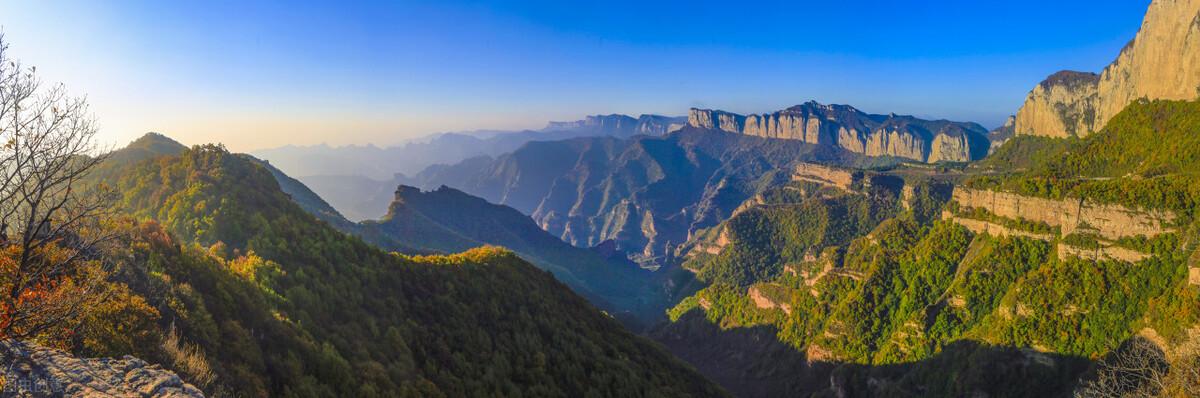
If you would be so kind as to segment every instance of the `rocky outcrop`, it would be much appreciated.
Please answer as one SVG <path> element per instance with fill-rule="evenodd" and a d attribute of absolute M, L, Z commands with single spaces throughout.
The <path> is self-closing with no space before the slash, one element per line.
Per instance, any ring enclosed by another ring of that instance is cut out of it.
<path fill-rule="evenodd" d="M 690 109 L 688 124 L 693 127 L 769 138 L 795 140 L 816 145 L 824 145 L 843 148 L 855 153 L 871 156 L 891 156 L 931 163 L 942 162 L 961 162 L 974 160 L 986 155 L 989 144 L 986 130 L 977 124 L 945 121 L 930 121 L 902 115 L 878 115 L 868 114 L 846 105 L 826 105 L 815 102 L 810 102 L 773 113 L 745 116 L 718 110 Z"/>
<path fill-rule="evenodd" d="M 1177 217 L 1174 213 L 1162 210 L 1149 210 L 1133 209 L 1118 205 L 1097 203 L 1088 200 L 1073 198 L 1057 200 L 1025 196 L 1012 193 L 956 187 L 951 198 L 961 206 L 965 207 L 985 209 L 997 216 L 1015 220 L 1021 219 L 1060 228 L 1063 236 L 1077 232 L 1092 232 L 1106 239 L 1115 240 L 1126 237 L 1144 236 L 1151 237 L 1170 231 L 1168 227 Z"/>
<path fill-rule="evenodd" d="M 905 210 L 911 210 L 914 202 L 916 198 L 916 192 L 914 187 L 910 185 L 906 185 L 902 188 L 901 195 L 901 204 Z"/>
<path fill-rule="evenodd" d="M 686 257 L 693 257 L 698 254 L 703 253 L 711 255 L 719 255 L 723 249 L 730 244 L 729 232 L 727 226 L 718 226 L 719 230 L 716 235 L 715 239 L 710 237 L 698 238 L 695 236 L 689 236 L 688 241 L 691 246 L 690 248 L 682 248 L 681 251 Z M 756 205 L 747 206 L 744 203 L 743 207 L 747 209 L 754 207 Z M 694 269 L 691 271 L 699 271 Z M 747 201 L 748 204 L 752 201 Z"/>
<path fill-rule="evenodd" d="M 1100 129 L 1129 103 L 1142 98 L 1151 99 L 1186 100 L 1200 97 L 1200 0 L 1154 0 L 1150 5 L 1139 33 L 1121 52 L 1117 59 L 1099 74 L 1067 71 L 1056 73 L 1033 89 L 1018 113 L 1015 122 L 1015 133 L 1051 137 L 1084 136 Z"/>
<path fill-rule="evenodd" d="M 801 181 L 836 187 L 845 190 L 849 190 L 852 186 L 861 176 L 856 177 L 855 173 L 847 170 L 819 164 L 805 162 L 797 165 L 792 176 L 792 181 Z"/>
<path fill-rule="evenodd" d="M 4 396 L 25 396 L 154 397 L 203 397 L 203 393 L 195 387 L 185 382 L 173 373 L 134 357 L 92 359 L 75 357 L 63 351 L 41 347 L 33 344 L 9 340 L 0 342 L 0 349 L 3 353 Z"/>
<path fill-rule="evenodd" d="M 692 109 L 689 111 L 688 124 L 694 127 L 713 130 L 719 130 L 732 133 L 741 133 L 745 123 L 745 117 L 732 113 L 716 110 L 704 110 Z"/>
<path fill-rule="evenodd" d="M 848 169 L 807 162 L 799 162 L 793 170 L 791 181 L 807 182 L 840 189 L 851 193 L 870 194 L 874 192 L 886 192 L 890 195 L 898 197 L 902 195 L 905 187 L 903 179 L 893 175 L 858 169 Z M 873 191 L 873 188 L 882 188 L 882 191 Z"/>
<path fill-rule="evenodd" d="M 1097 86 L 1099 78 L 1097 74 L 1068 71 L 1063 71 L 1055 74 L 1035 87 L 1028 96 L 1025 103 L 1016 116 L 1014 129 L 1020 134 L 1039 135 L 1060 138 L 1076 135 L 1082 136 L 1095 129 L 1097 101 Z"/>
<path fill-rule="evenodd" d="M 1009 116 L 1002 126 L 993 130 L 987 135 L 990 142 L 989 155 L 1015 135 L 1016 116 Z"/>
<path fill-rule="evenodd" d="M 559 131 L 592 130 L 610 132 L 615 132 L 617 136 L 624 136 L 637 134 L 652 135 L 662 135 L 683 127 L 686 119 L 682 117 L 675 117 L 645 114 L 635 118 L 630 116 L 617 114 L 599 115 L 588 116 L 581 120 L 564 122 L 549 122 L 543 131 Z"/>
<path fill-rule="evenodd" d="M 1194 285 L 1200 286 L 1200 251 L 1193 252 L 1193 254 L 1189 262 L 1189 284 Z"/>
<path fill-rule="evenodd" d="M 994 223 L 986 221 L 963 217 L 958 217 L 948 212 L 944 212 L 943 218 L 954 222 L 966 228 L 976 234 L 987 234 L 996 237 L 1024 237 L 1047 241 L 1053 240 L 1055 236 L 1051 234 L 1039 233 L 1010 228 Z"/>
<path fill-rule="evenodd" d="M 1076 257 L 1087 260 L 1096 261 L 1108 259 L 1134 263 L 1141 261 L 1149 257 L 1146 253 L 1122 247 L 1109 245 L 1092 248 L 1083 248 L 1069 245 L 1064 243 L 1057 244 L 1057 252 L 1060 258 L 1072 257 Z"/>
<path fill-rule="evenodd" d="M 672 117 L 656 115 L 641 115 L 638 119 L 638 124 L 635 130 L 636 134 L 653 135 L 663 135 L 680 129 L 686 125 L 686 118 L 682 117 Z"/>
<path fill-rule="evenodd" d="M 764 293 L 763 288 L 781 288 L 776 285 L 757 285 L 755 286 L 751 286 L 748 290 L 748 296 L 757 308 L 764 309 L 778 309 L 790 315 L 792 310 L 790 304 L 772 299 L 768 294 Z"/>
<path fill-rule="evenodd" d="M 1137 262 L 1148 258 L 1149 254 L 1114 244 L 1121 238 L 1134 237 L 1151 237 L 1174 231 L 1169 227 L 1177 217 L 1170 211 L 1133 209 L 1117 205 L 1096 203 L 1086 200 L 1069 198 L 1062 200 L 1056 200 L 1019 195 L 1011 193 L 956 187 L 951 198 L 962 209 L 982 209 L 994 216 L 1006 219 L 1037 223 L 1059 229 L 1059 234 L 1030 231 L 1000 225 L 994 222 L 957 215 L 949 211 L 943 212 L 943 217 L 965 227 L 975 233 L 987 233 L 994 236 L 1021 236 L 1047 241 L 1052 241 L 1077 233 L 1099 236 L 1096 247 L 1078 247 L 1060 242 L 1057 249 L 1060 258 L 1071 256 L 1089 260 L 1110 259 L 1129 262 Z"/>

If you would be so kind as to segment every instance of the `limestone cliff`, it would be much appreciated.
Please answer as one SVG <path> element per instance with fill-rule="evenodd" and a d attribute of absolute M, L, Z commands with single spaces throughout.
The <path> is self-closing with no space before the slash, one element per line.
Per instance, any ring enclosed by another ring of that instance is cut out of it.
<path fill-rule="evenodd" d="M 1185 100 L 1200 97 L 1200 0 L 1154 0 L 1148 10 L 1139 33 L 1121 52 L 1117 59 L 1099 74 L 1067 71 L 1056 73 L 1031 91 L 1016 117 L 1015 132 L 1021 134 L 1053 137 L 1084 136 L 1100 129 L 1129 103 L 1140 98 L 1155 99 Z"/>
<path fill-rule="evenodd" d="M 638 134 L 651 135 L 662 135 L 673 131 L 678 130 L 684 126 L 686 122 L 686 118 L 682 117 L 674 117 L 655 115 L 641 115 L 638 119 L 638 124 L 634 131 Z"/>
<path fill-rule="evenodd" d="M 1083 199 L 1069 198 L 1057 200 L 1025 196 L 1012 193 L 956 187 L 952 195 L 953 201 L 963 210 L 981 209 L 1000 219 L 1030 222 L 1057 229 L 1056 234 L 1043 231 L 1029 231 L 1003 226 L 989 220 L 981 220 L 961 216 L 948 211 L 944 212 L 943 218 L 957 223 L 976 233 L 988 233 L 995 236 L 1020 236 L 1049 241 L 1075 234 L 1095 235 L 1109 244 L 1101 244 L 1093 248 L 1078 248 L 1060 241 L 1058 251 L 1060 256 L 1071 256 L 1094 260 L 1106 257 L 1122 261 L 1137 262 L 1149 256 L 1144 253 L 1110 244 L 1125 237 L 1152 237 L 1173 231 L 1172 226 L 1179 216 L 1170 211 L 1135 209 L 1113 204 L 1103 204 Z"/>
<path fill-rule="evenodd" d="M 617 114 L 609 115 L 593 115 L 581 120 L 562 122 L 549 122 L 543 131 L 586 130 L 591 130 L 611 132 L 616 132 L 618 136 L 624 136 L 637 134 L 652 135 L 662 135 L 683 127 L 685 121 L 684 117 L 675 117 L 645 114 L 635 118 L 630 116 Z"/>
<path fill-rule="evenodd" d="M 868 114 L 847 105 L 826 105 L 815 102 L 809 102 L 773 113 L 745 116 L 717 110 L 693 109 L 689 112 L 688 124 L 693 127 L 761 137 L 802 141 L 810 144 L 837 147 L 868 156 L 889 156 L 933 163 L 944 161 L 959 162 L 974 160 L 986 155 L 989 144 L 986 130 L 977 124 L 953 122 L 943 120 L 929 121 L 910 116 Z"/>
<path fill-rule="evenodd" d="M 3 355 L 0 369 L 3 373 L 4 396 L 64 396 L 139 397 L 203 397 L 203 393 L 171 372 L 133 357 L 93 359 L 75 357 L 63 351 L 41 347 L 27 343 L 9 340 L 0 342 L 0 351 Z"/>
<path fill-rule="evenodd" d="M 797 165 L 794 170 L 792 176 L 792 181 L 802 181 L 816 183 L 824 185 L 836 187 L 845 190 L 849 190 L 856 181 L 861 177 L 861 172 L 857 177 L 854 172 L 838 168 L 814 163 L 802 162 Z"/>
<path fill-rule="evenodd" d="M 990 142 L 989 155 L 1015 135 L 1015 116 L 1009 116 L 1002 126 L 991 131 L 988 136 Z"/>
<path fill-rule="evenodd" d="M 985 209 L 997 216 L 1012 219 L 1021 219 L 1061 228 L 1062 235 L 1068 235 L 1077 231 L 1091 232 L 1110 240 L 1139 236 L 1151 237 L 1170 231 L 1169 227 L 1177 217 L 1174 213 L 1167 211 L 1134 209 L 1112 204 L 1101 204 L 1086 200 L 1071 198 L 1056 200 L 1025 196 L 1012 193 L 956 187 L 953 193 L 953 200 L 964 207 Z"/>

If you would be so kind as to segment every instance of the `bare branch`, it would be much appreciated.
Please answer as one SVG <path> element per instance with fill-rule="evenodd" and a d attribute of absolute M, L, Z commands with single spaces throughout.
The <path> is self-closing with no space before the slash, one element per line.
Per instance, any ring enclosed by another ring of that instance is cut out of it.
<path fill-rule="evenodd" d="M 100 224 L 109 208 L 109 196 L 88 187 L 83 180 L 104 158 L 96 155 L 96 125 L 83 98 L 71 98 L 61 84 L 43 89 L 33 70 L 8 57 L 7 48 L 0 35 L 0 250 L 0 338 L 28 338 L 64 324 L 77 317 L 99 289 L 106 270 L 98 249 L 111 238 Z"/>

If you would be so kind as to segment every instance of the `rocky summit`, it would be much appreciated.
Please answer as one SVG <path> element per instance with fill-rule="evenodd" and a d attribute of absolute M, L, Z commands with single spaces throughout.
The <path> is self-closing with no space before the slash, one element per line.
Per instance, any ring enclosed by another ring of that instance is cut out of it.
<path fill-rule="evenodd" d="M 3 355 L 2 367 L 3 387 L 3 396 L 61 397 L 65 396 L 191 398 L 204 396 L 202 392 L 173 373 L 134 357 L 92 359 L 75 357 L 68 353 L 23 342 L 9 340 L 0 342 L 0 351 Z"/>
<path fill-rule="evenodd" d="M 1150 6 L 1138 34 L 1121 52 L 1117 59 L 1099 74 L 1073 71 L 1063 71 L 1054 74 L 1038 85 L 1029 93 L 1015 120 L 1016 134 L 1054 137 L 1085 136 L 1098 130 L 1130 103 L 1138 99 L 1188 100 L 1200 97 L 1200 73 L 1196 73 L 1196 66 L 1200 64 L 1200 0 L 1154 0 Z"/>
<path fill-rule="evenodd" d="M 903 115 L 879 115 L 869 114 L 847 105 L 827 105 L 814 102 L 809 102 L 777 112 L 759 115 L 742 115 L 716 110 L 690 109 L 688 123 L 693 127 L 768 138 L 798 140 L 806 143 L 836 147 L 867 156 L 888 156 L 930 163 L 945 162 L 966 162 L 986 156 L 990 143 L 987 130 L 978 124 L 941 120 L 931 121 Z"/>

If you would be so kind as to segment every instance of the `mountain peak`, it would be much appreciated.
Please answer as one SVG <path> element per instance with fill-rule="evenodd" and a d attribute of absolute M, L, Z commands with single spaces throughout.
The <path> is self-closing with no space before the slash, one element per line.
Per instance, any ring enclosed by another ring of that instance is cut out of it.
<path fill-rule="evenodd" d="M 1200 97 L 1200 73 L 1196 70 L 1200 62 L 1200 0 L 1153 0 L 1149 7 L 1139 31 L 1134 38 L 1100 74 L 1070 71 L 1062 71 L 1054 74 L 1032 89 L 1015 118 L 1015 134 L 1054 137 L 1085 136 L 1102 128 L 1112 118 L 1129 104 L 1140 99 L 1190 100 Z"/>
<path fill-rule="evenodd" d="M 401 200 L 415 196 L 421 194 L 421 190 L 416 187 L 401 184 L 397 188 L 395 192 L 395 196 L 396 200 Z"/>
<path fill-rule="evenodd" d="M 842 112 L 863 113 L 855 107 L 849 105 L 835 104 L 824 104 L 815 100 L 811 100 L 801 104 L 790 107 L 784 110 L 786 112 L 804 112 L 808 113 L 825 112 Z"/>
<path fill-rule="evenodd" d="M 175 153 L 187 148 L 186 146 L 160 133 L 154 132 L 149 132 L 130 143 L 126 148 L 152 149 L 164 149 L 171 153 Z"/>
<path fill-rule="evenodd" d="M 406 201 L 421 197 L 451 197 L 455 196 L 468 197 L 473 197 L 464 192 L 446 185 L 441 185 L 435 189 L 423 192 L 420 188 L 408 185 L 401 184 L 397 186 L 395 193 L 395 199 L 398 201 Z"/>
<path fill-rule="evenodd" d="M 1100 75 L 1095 73 L 1067 70 L 1062 70 L 1051 75 L 1039 84 L 1042 86 L 1048 88 L 1055 86 L 1060 86 L 1075 87 L 1081 85 L 1094 85 L 1098 83 L 1100 79 Z"/>

